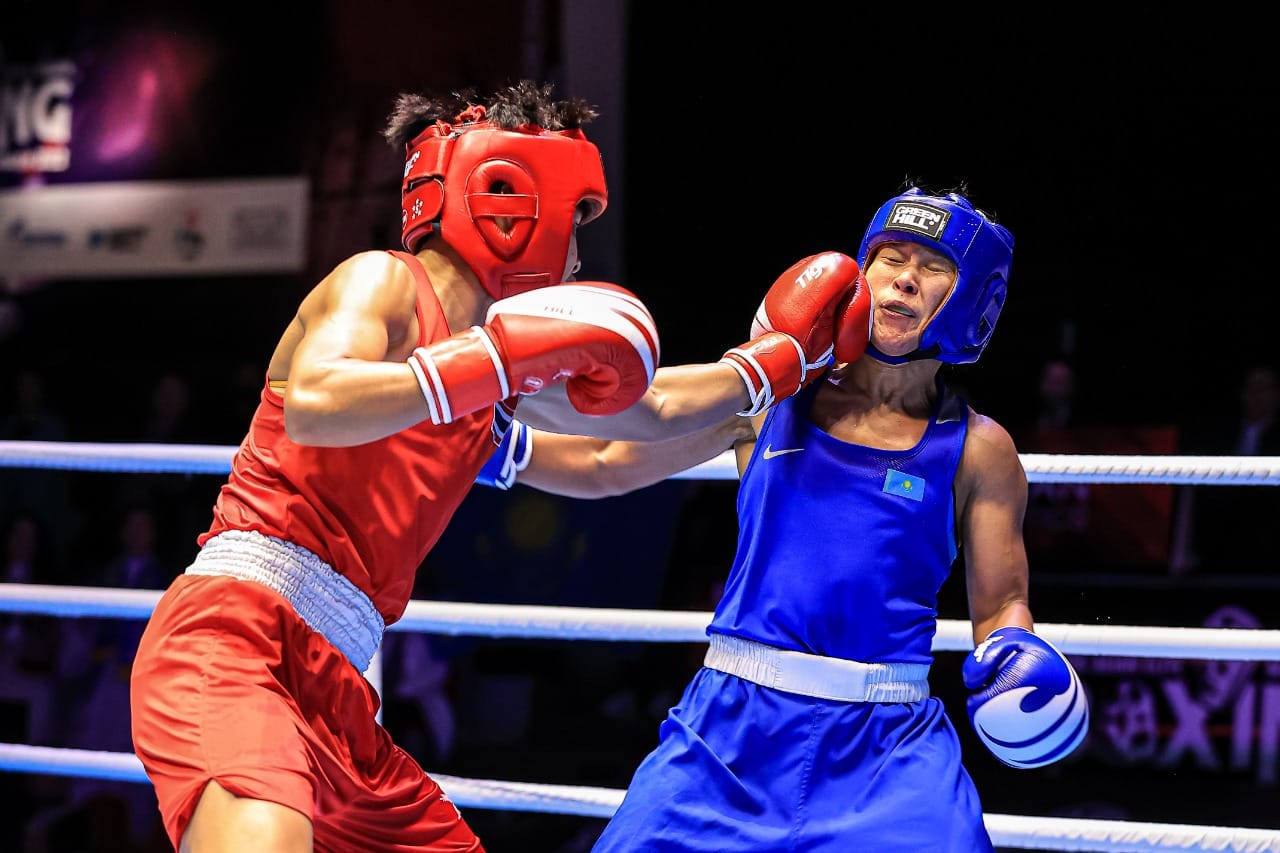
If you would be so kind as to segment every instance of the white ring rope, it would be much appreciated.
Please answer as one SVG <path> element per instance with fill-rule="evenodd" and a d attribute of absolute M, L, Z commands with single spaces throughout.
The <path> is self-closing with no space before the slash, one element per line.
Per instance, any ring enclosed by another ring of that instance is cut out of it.
<path fill-rule="evenodd" d="M 387 630 L 454 635 L 539 639 L 669 642 L 707 642 L 705 629 L 711 619 L 711 612 L 493 604 L 412 600 L 402 619 Z M 1280 661 L 1280 630 L 1225 628 L 1186 628 L 1038 623 L 1037 632 L 1067 654 L 1210 660 Z M 0 583 L 0 611 L 68 617 L 147 619 L 163 592 L 156 590 L 117 589 L 12 583 Z M 936 652 L 973 650 L 971 627 L 964 620 L 940 619 L 931 649 Z"/>
<path fill-rule="evenodd" d="M 388 629 L 458 635 L 668 642 L 705 642 L 710 613 L 421 601 L 411 601 L 403 618 Z M 1280 831 L 1232 827 L 986 814 L 983 819 L 996 846 L 1041 850 L 1106 851 L 1194 850 L 1233 853 L 1280 852 Z M 1067 654 L 1256 661 L 1280 660 L 1280 631 L 1219 628 L 1172 628 L 1042 623 L 1036 630 Z M 1280 459 L 1273 457 L 1209 457 L 1022 454 L 1030 482 L 1207 484 L 1211 485 L 1280 485 Z M 227 474 L 236 448 L 203 445 L 112 444 L 0 441 L 0 466 L 145 473 Z M 431 774 L 457 804 L 468 807 L 519 810 L 608 818 L 618 808 L 625 790 L 470 779 Z M 160 591 L 0 583 L 0 612 L 37 613 L 67 617 L 148 618 L 161 595 Z M 0 743 L 0 771 L 62 775 L 149 783 L 141 764 L 133 754 Z M 961 620 L 939 620 L 933 651 L 966 651 L 973 648 L 969 625 Z M 676 475 L 675 479 L 737 479 L 732 453 L 726 454 Z"/>
<path fill-rule="evenodd" d="M 1124 483 L 1250 485 L 1280 485 L 1280 457 L 1250 456 L 1105 455 L 1020 453 L 1030 483 Z M 236 446 L 18 441 L 0 441 L 0 467 L 43 468 L 109 472 L 227 474 L 236 450 Z M 736 463 L 730 450 L 717 457 L 674 475 L 671 479 L 737 479 Z"/>
<path fill-rule="evenodd" d="M 988 813 L 983 818 L 995 846 L 1022 849 L 1070 851 L 1140 851 L 1163 850 L 1224 851 L 1231 853 L 1280 853 L 1280 832 L 1249 828 L 1105 820 L 1018 816 Z M 617 789 L 469 779 L 433 773 L 433 777 L 455 803 L 461 807 L 516 810 L 601 818 L 609 818 L 620 805 L 625 791 Z M 0 770 L 149 783 L 140 761 L 132 754 L 5 744 L 0 744 Z"/>

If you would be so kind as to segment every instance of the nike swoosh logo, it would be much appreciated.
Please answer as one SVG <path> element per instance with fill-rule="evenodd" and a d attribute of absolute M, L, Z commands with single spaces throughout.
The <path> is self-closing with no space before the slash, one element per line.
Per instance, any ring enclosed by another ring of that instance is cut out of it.
<path fill-rule="evenodd" d="M 782 455 L 803 451 L 805 447 L 785 449 L 774 451 L 770 445 L 768 445 L 763 453 L 763 458 L 767 460 Z"/>

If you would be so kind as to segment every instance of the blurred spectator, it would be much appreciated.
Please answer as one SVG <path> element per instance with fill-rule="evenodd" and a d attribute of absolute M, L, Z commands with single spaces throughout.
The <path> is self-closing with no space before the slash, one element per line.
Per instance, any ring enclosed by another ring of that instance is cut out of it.
<path fill-rule="evenodd" d="M 158 526 L 156 551 L 163 564 L 185 567 L 197 551 L 195 540 L 208 526 L 220 483 L 210 477 L 183 473 L 163 474 L 147 474 L 119 476 L 113 502 L 116 507 L 147 504 L 154 507 Z M 139 421 L 126 431 L 125 441 L 161 444 L 202 444 L 207 442 L 209 432 L 204 426 L 189 379 L 177 373 L 165 372 L 154 379 L 147 407 Z"/>
<path fill-rule="evenodd" d="M 0 742 L 56 746 L 56 664 L 59 636 L 57 619 L 48 616 L 0 613 Z M 0 529 L 0 580 L 6 583 L 48 583 L 51 563 L 49 534 L 35 515 L 26 510 L 10 516 Z M 62 800 L 66 782 L 56 776 L 0 773 L 0 794 L 9 815 L 25 815 Z M 15 820 L 0 821 L 0 850 L 21 850 L 23 823 Z"/>
<path fill-rule="evenodd" d="M 59 624 L 57 618 L 41 615 L 0 613 L 0 713 L 4 722 L 0 738 L 6 741 L 39 744 L 51 744 L 53 733 L 51 723 L 55 716 L 53 691 L 55 666 L 58 652 Z M 0 579 L 7 583 L 50 583 L 53 564 L 50 535 L 38 517 L 28 510 L 13 515 L 4 526 L 4 550 Z"/>
<path fill-rule="evenodd" d="M 170 372 L 158 377 L 153 386 L 148 409 L 140 432 L 134 440 L 159 443 L 199 443 L 201 439 L 192 404 L 192 395 L 188 381 L 182 376 Z"/>
<path fill-rule="evenodd" d="M 1248 370 L 1241 387 L 1239 431 L 1235 451 L 1239 455 L 1280 455 L 1280 375 L 1274 367 L 1259 365 Z"/>
<path fill-rule="evenodd" d="M 212 402 L 208 443 L 219 445 L 238 445 L 245 435 L 246 425 L 251 421 L 259 403 L 266 379 L 266 366 L 253 359 L 243 359 L 222 373 L 225 379 L 217 386 L 218 399 Z"/>
<path fill-rule="evenodd" d="M 13 408 L 0 419 L 0 435 L 9 440 L 52 441 L 66 440 L 67 436 L 66 420 L 62 415 L 50 409 L 47 402 L 44 376 L 32 369 L 24 368 L 17 372 L 13 388 Z"/>
<path fill-rule="evenodd" d="M 1280 518 L 1280 487 L 1202 485 L 1181 487 L 1169 570 L 1178 575 L 1199 569 L 1221 574 L 1275 573 L 1269 559 L 1280 542 L 1276 521 Z M 1224 419 L 1193 422 L 1184 426 L 1180 452 L 1185 455 L 1227 456 L 1280 456 L 1280 373 L 1272 364 L 1252 363 L 1242 373 L 1235 402 Z"/>
<path fill-rule="evenodd" d="M 457 721 L 451 694 L 452 660 L 433 647 L 432 637 L 424 632 L 387 632 L 382 647 L 384 682 L 388 688 L 384 701 L 384 721 L 399 743 L 424 766 L 439 765 L 452 759 L 457 743 Z"/>
<path fill-rule="evenodd" d="M 426 633 L 392 631 L 384 635 L 381 648 L 383 681 L 383 722 L 398 743 L 424 766 L 445 766 L 454 758 L 457 746 L 458 722 L 454 706 L 455 681 L 454 664 L 459 644 L 457 640 Z M 425 565 L 414 579 L 413 599 L 438 600 L 446 596 L 441 593 L 441 573 L 429 570 Z"/>
<path fill-rule="evenodd" d="M 1033 475 L 1029 487 L 1024 533 L 1033 570 L 1164 572 L 1168 563 L 1175 487 L 1161 484 L 1095 484 L 1076 482 L 1037 482 Z M 1138 421 L 1123 424 L 1097 418 L 1096 411 L 1083 405 L 1090 395 L 1082 395 L 1074 363 L 1060 357 L 1045 360 L 1038 374 L 1033 408 L 1029 406 L 1024 421 L 1010 430 L 1021 453 L 1117 456 L 1174 454 L 1177 448 L 1177 430 L 1173 425 Z"/>
<path fill-rule="evenodd" d="M 1030 482 L 1028 493 L 1028 504 L 1024 522 L 1024 536 L 1033 568 L 1076 568 L 1087 561 L 1089 548 L 1090 486 L 1082 483 L 1044 483 Z M 1013 430 L 1019 451 L 1025 453 L 1056 453 L 1069 451 L 1076 438 L 1070 431 L 1082 425 L 1076 411 L 1076 378 L 1073 366 L 1067 360 L 1055 358 L 1043 363 L 1038 376 L 1035 408 L 1030 424 Z"/>
<path fill-rule="evenodd" d="M 50 545 L 56 562 L 61 563 L 67 558 L 62 545 L 76 535 L 77 524 L 72 501 L 70 472 L 50 469 L 0 467 L 0 518 L 8 517 L 19 511 L 30 511 L 51 535 Z M 66 418 L 48 404 L 45 377 L 33 369 L 25 368 L 15 372 L 11 405 L 0 417 L 0 440 L 25 441 L 67 441 L 69 432 Z"/>
<path fill-rule="evenodd" d="M 129 689 L 130 670 L 146 621 L 110 618 L 62 619 L 62 640 L 58 671 L 58 688 L 62 747 L 113 752 L 132 752 Z M 163 838 L 155 795 L 150 785 L 75 777 L 69 783 L 66 801 L 35 818 L 29 833 L 47 839 L 57 836 L 78 850 L 137 850 L 149 845 L 155 837 Z M 96 585 L 113 588 L 162 590 L 174 575 L 156 553 L 157 516 L 149 505 L 133 505 L 119 513 L 115 555 L 95 572 Z"/>
<path fill-rule="evenodd" d="M 0 296 L 0 342 L 15 336 L 21 331 L 25 323 L 25 317 L 20 304 L 17 300 Z"/>
<path fill-rule="evenodd" d="M 720 601 L 735 551 L 738 521 L 735 506 L 737 485 L 736 481 L 690 482 L 686 488 L 673 538 L 671 554 L 666 567 L 658 607 L 669 611 L 713 611 Z M 687 682 L 702 664 L 706 651 L 705 642 L 681 644 L 660 644 L 646 651 L 647 663 L 660 662 L 651 668 L 652 676 L 662 683 L 657 692 L 673 695 L 650 704 L 662 705 L 655 725 L 660 722 Z"/>
<path fill-rule="evenodd" d="M 1045 363 L 1039 375 L 1038 394 L 1039 407 L 1036 418 L 1036 427 L 1041 430 L 1061 429 L 1076 426 L 1075 407 L 1075 371 L 1069 362 L 1059 359 L 1054 359 Z"/>
<path fill-rule="evenodd" d="M 67 724 L 73 739 L 83 739 L 85 748 L 112 748 L 131 749 L 131 736 L 128 718 L 128 678 L 134 654 L 145 624 L 143 620 L 108 618 L 63 619 L 63 653 L 60 658 L 59 673 L 67 688 L 68 704 L 97 705 L 86 713 L 86 719 Z M 163 590 L 175 574 L 156 551 L 158 521 L 155 509 L 148 504 L 137 504 L 125 508 L 118 516 L 114 555 L 87 578 L 89 585 L 109 588 Z"/>

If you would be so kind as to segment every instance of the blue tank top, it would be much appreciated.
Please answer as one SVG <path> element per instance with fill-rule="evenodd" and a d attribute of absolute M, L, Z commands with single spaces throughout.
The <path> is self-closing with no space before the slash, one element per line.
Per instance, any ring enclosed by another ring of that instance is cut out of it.
<path fill-rule="evenodd" d="M 916 447 L 903 451 L 880 450 L 838 440 L 813 424 L 808 415 L 820 381 L 774 406 L 767 416 L 737 492 L 739 532 L 734 562 L 708 631 L 746 638 L 776 647 L 866 662 L 932 663 L 931 646 L 936 629 L 938 593 L 957 555 L 953 484 L 967 430 L 967 403 L 939 382 L 939 392 L 924 435 Z"/>

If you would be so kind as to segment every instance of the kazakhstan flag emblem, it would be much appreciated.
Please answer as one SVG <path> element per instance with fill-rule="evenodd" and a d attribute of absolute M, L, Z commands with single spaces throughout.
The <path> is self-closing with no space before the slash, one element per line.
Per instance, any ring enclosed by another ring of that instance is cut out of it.
<path fill-rule="evenodd" d="M 924 478 L 906 474 L 890 468 L 886 474 L 882 492 L 917 501 L 923 500 L 926 483 Z"/>

